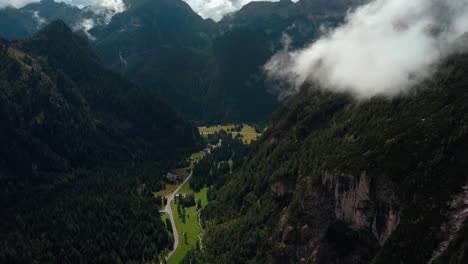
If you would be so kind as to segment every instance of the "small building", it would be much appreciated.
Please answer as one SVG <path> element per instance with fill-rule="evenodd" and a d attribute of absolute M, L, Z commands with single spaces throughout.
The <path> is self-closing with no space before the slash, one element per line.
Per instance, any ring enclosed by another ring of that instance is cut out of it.
<path fill-rule="evenodd" d="M 167 180 L 172 182 L 176 182 L 181 180 L 180 176 L 177 175 L 177 174 L 170 172 L 168 172 L 166 176 L 166 178 Z"/>
<path fill-rule="evenodd" d="M 186 196 L 185 194 L 176 194 L 175 197 L 175 201 L 179 201 L 183 200 Z"/>

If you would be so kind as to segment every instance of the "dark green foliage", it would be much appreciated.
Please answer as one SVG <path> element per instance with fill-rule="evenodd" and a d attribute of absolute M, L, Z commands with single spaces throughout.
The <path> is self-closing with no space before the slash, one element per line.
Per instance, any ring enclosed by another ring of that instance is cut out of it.
<path fill-rule="evenodd" d="M 143 170 L 141 165 L 98 171 L 79 170 L 61 175 L 52 184 L 36 186 L 24 186 L 20 190 L 2 187 L 1 204 L 2 220 L 0 224 L 0 263 L 138 263 L 155 259 L 162 250 L 170 245 L 168 236 L 160 219 L 158 211 L 159 205 L 150 191 L 157 190 L 159 186 L 153 186 L 150 182 L 161 175 L 156 164 L 149 171 Z"/>
<path fill-rule="evenodd" d="M 184 208 L 187 207 L 191 207 L 196 205 L 195 202 L 194 194 L 192 193 L 188 194 L 185 194 L 179 199 L 178 204 Z"/>
<path fill-rule="evenodd" d="M 186 123 L 168 106 L 152 93 L 134 86 L 120 76 L 104 68 L 84 40 L 76 36 L 62 22 L 55 22 L 45 29 L 38 35 L 30 40 L 5 44 L 0 58 L 0 73 L 2 109 L 0 115 L 4 128 L 0 133 L 0 141 L 3 145 L 0 154 L 1 159 L 13 169 L 31 173 L 33 167 L 37 166 L 37 171 L 62 170 L 70 166 L 81 166 L 115 164 L 121 161 L 149 159 L 173 158 L 197 140 L 196 130 Z"/>
<path fill-rule="evenodd" d="M 160 190 L 162 177 L 187 151 L 192 149 L 198 144 L 199 138 L 197 131 L 182 119 L 152 92 L 136 87 L 119 75 L 103 67 L 86 42 L 75 34 L 62 22 L 54 22 L 29 40 L 14 42 L 0 40 L 0 120 L 2 124 L 0 137 L 0 263 L 136 263 L 156 260 L 160 252 L 170 244 L 168 235 L 158 213 L 162 200 L 154 198 L 153 192 Z"/>
<path fill-rule="evenodd" d="M 173 233 L 172 225 L 170 219 L 168 218 L 167 217 L 165 222 L 166 226 L 166 227 L 169 232 Z"/>
<path fill-rule="evenodd" d="M 199 119 L 208 112 L 207 108 L 213 105 L 218 107 L 218 101 L 209 101 L 219 99 L 221 95 L 208 85 L 214 81 L 216 70 L 214 60 L 210 54 L 211 36 L 215 25 L 212 21 L 204 20 L 189 8 L 187 3 L 180 0 L 133 0 L 126 11 L 113 17 L 111 23 L 107 26 L 93 29 L 92 33 L 97 39 L 93 44 L 100 57 L 108 64 L 148 90 L 156 91 L 173 105 L 189 119 Z M 221 108 L 213 108 L 209 110 L 212 115 Z M 121 56 L 127 62 L 122 64 Z"/>
<path fill-rule="evenodd" d="M 205 241 L 205 251 L 197 256 L 200 263 L 298 263 L 298 251 L 285 251 L 289 243 L 295 248 L 306 242 L 287 242 L 283 232 L 287 226 L 312 225 L 316 220 L 308 216 L 312 211 L 322 212 L 327 200 L 321 201 L 319 196 L 322 174 L 327 171 L 358 173 L 362 171 L 378 171 L 380 175 L 388 176 L 395 185 L 395 192 L 401 202 L 401 221 L 397 229 L 376 256 L 373 263 L 427 263 L 438 244 L 439 230 L 452 195 L 462 192 L 461 185 L 465 183 L 468 164 L 467 104 L 468 96 L 468 56 L 460 55 L 447 61 L 436 75 L 422 84 L 413 94 L 393 99 L 375 98 L 367 102 L 355 103 L 344 95 L 337 95 L 305 89 L 274 114 L 270 128 L 254 147 L 241 171 L 229 178 L 223 188 L 216 192 L 216 199 L 209 204 L 202 215 L 206 223 L 210 223 Z M 452 245 L 445 258 L 456 262 L 463 259 L 464 240 L 461 235 Z M 355 240 L 345 227 L 327 230 L 332 236 L 325 238 L 338 243 L 347 233 L 356 246 L 363 245 L 370 240 Z M 275 194 L 274 183 L 281 183 L 285 192 Z M 335 254 L 346 254 L 346 247 Z M 315 207 L 307 207 L 315 201 Z"/>
<path fill-rule="evenodd" d="M 200 161 L 196 165 L 193 171 L 193 175 L 189 183 L 192 189 L 196 192 L 205 187 L 214 185 L 215 188 L 220 188 L 231 174 L 231 170 L 236 170 L 240 169 L 245 160 L 244 160 L 249 148 L 248 145 L 243 144 L 239 139 L 234 139 L 223 131 L 210 136 L 213 139 L 217 139 L 212 143 L 222 141 L 221 147 L 214 149 Z"/>

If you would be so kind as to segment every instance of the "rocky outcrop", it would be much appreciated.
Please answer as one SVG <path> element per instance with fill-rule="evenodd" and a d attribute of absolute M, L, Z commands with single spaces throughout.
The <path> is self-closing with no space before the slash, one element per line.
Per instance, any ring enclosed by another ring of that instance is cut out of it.
<path fill-rule="evenodd" d="M 336 172 L 324 171 L 321 178 L 321 185 L 315 187 L 303 204 L 302 210 L 305 214 L 298 225 L 285 224 L 282 228 L 281 242 L 274 253 L 278 263 L 365 263 L 371 260 L 379 249 L 389 237 L 399 224 L 400 218 L 399 202 L 394 193 L 394 188 L 386 176 L 380 173 L 363 171 L 357 174 L 351 174 Z M 284 189 L 282 185 L 272 184 L 272 195 L 277 196 Z"/>
<path fill-rule="evenodd" d="M 332 193 L 334 211 L 336 219 L 341 220 L 350 225 L 351 229 L 358 230 L 363 229 L 371 231 L 379 242 L 381 246 L 396 228 L 400 220 L 400 213 L 398 205 L 398 201 L 392 189 L 392 185 L 390 181 L 386 179 L 385 175 L 381 175 L 377 173 L 363 171 L 357 175 L 329 172 L 325 172 L 322 177 L 322 184 L 328 192 Z"/>
<path fill-rule="evenodd" d="M 447 217 L 447 221 L 443 223 L 440 229 L 440 233 L 442 238 L 438 247 L 433 253 L 433 255 L 429 263 L 434 263 L 447 249 L 451 243 L 459 234 L 461 230 L 467 222 L 468 218 L 468 183 L 463 186 L 463 191 L 459 194 L 455 196 L 448 204 L 449 210 Z"/>

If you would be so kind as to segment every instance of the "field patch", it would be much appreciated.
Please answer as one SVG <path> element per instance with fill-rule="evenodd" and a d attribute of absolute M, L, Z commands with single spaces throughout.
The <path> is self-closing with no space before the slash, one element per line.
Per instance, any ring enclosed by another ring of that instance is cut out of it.
<path fill-rule="evenodd" d="M 202 233 L 202 231 L 199 225 L 197 207 L 195 206 L 178 209 L 178 205 L 173 201 L 171 204 L 171 208 L 173 212 L 176 226 L 179 237 L 179 244 L 176 250 L 172 256 L 168 259 L 167 264 L 177 264 L 181 262 L 189 250 L 197 248 L 197 243 L 199 243 L 199 239 L 198 235 Z M 207 195 L 208 188 L 204 187 L 200 192 L 194 194 L 196 204 L 200 199 L 202 207 L 204 207 L 208 204 Z M 190 186 L 188 182 L 177 192 L 181 194 L 194 193 Z"/>
<path fill-rule="evenodd" d="M 209 135 L 223 130 L 227 132 L 228 133 L 232 134 L 233 139 L 239 135 L 240 135 L 244 143 L 249 144 L 256 139 L 261 136 L 261 133 L 257 133 L 257 132 L 254 127 L 246 124 L 242 124 L 244 125 L 224 125 L 206 126 L 198 127 L 198 128 L 200 135 L 206 138 Z"/>

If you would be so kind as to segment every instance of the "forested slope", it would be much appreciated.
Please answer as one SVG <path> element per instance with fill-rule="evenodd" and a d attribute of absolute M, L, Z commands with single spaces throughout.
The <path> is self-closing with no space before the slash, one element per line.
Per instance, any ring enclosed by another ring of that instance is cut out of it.
<path fill-rule="evenodd" d="M 157 259 L 159 253 L 170 244 L 167 233 L 159 219 L 158 202 L 151 193 L 161 187 L 159 181 L 170 165 L 199 144 L 198 131 L 181 118 L 152 92 L 139 88 L 102 65 L 85 40 L 77 36 L 62 22 L 53 22 L 30 40 L 12 42 L 0 41 L 0 119 L 3 127 L 0 133 L 0 203 L 2 220 L 0 226 L 0 263 L 69 263 L 74 262 L 99 263 L 138 262 Z"/>
<path fill-rule="evenodd" d="M 203 215 L 208 230 L 204 250 L 191 260 L 206 263 L 428 263 L 431 258 L 436 263 L 463 263 L 467 262 L 466 247 L 466 217 L 463 213 L 466 196 L 463 186 L 467 183 L 466 172 L 468 164 L 467 104 L 468 96 L 468 55 L 457 55 L 446 61 L 434 77 L 425 81 L 411 94 L 392 99 L 378 98 L 358 103 L 346 95 L 337 95 L 321 91 L 313 85 L 309 85 L 277 111 L 272 118 L 271 126 L 250 154 L 244 167 L 216 193 L 217 200 L 211 202 Z M 443 242 L 449 244 L 447 251 Z"/>

